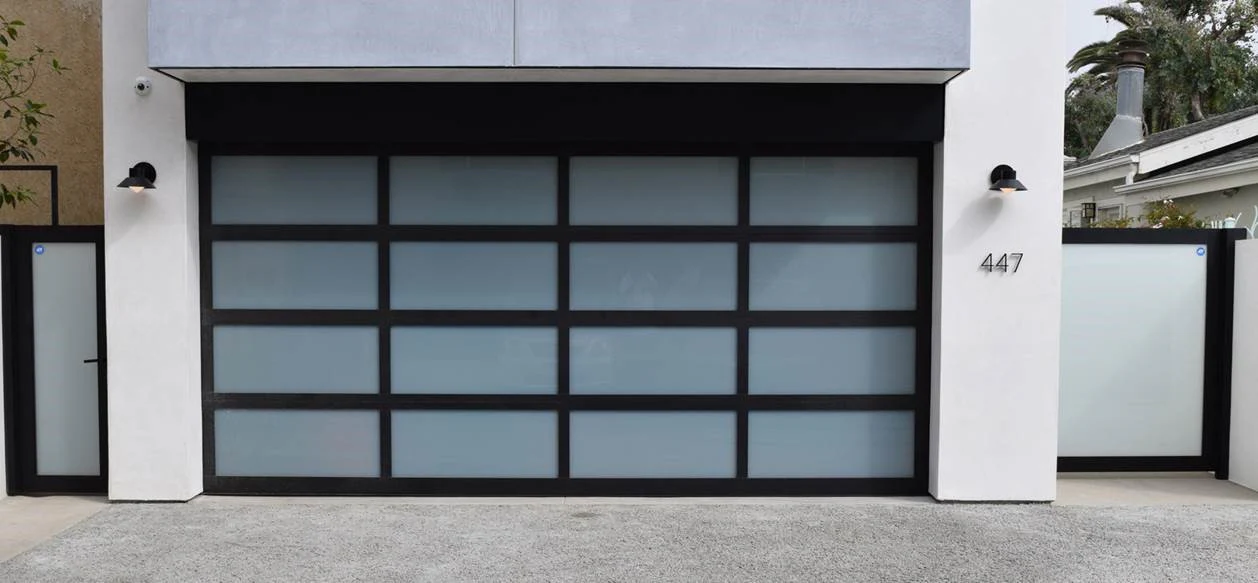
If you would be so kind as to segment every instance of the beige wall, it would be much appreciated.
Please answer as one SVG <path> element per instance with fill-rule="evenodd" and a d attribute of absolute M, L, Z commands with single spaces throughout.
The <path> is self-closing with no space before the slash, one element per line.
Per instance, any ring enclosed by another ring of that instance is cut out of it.
<path fill-rule="evenodd" d="M 36 45 L 55 52 L 62 64 L 70 69 L 62 75 L 44 74 L 37 82 L 31 98 L 48 104 L 48 111 L 56 117 L 44 122 L 40 142 L 42 153 L 33 164 L 58 166 L 59 175 L 59 203 L 60 225 L 103 225 L 102 184 L 104 180 L 102 160 L 101 51 L 101 0 L 0 0 L 0 16 L 25 22 L 14 52 L 26 51 Z M 34 204 L 0 208 L 0 224 L 51 224 L 50 181 L 46 172 L 2 171 L 0 181 L 9 186 L 24 185 L 32 188 L 38 193 Z M 112 171 L 119 181 L 125 176 L 126 168 Z"/>

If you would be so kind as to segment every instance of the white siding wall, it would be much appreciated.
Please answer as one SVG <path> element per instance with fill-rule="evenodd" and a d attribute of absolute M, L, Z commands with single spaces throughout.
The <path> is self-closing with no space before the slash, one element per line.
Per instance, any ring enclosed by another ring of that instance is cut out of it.
<path fill-rule="evenodd" d="M 1096 202 L 1098 207 L 1098 218 L 1100 214 L 1099 209 L 1113 207 L 1124 207 L 1123 198 L 1115 194 L 1113 187 L 1123 184 L 1121 179 L 1074 189 L 1065 192 L 1062 216 L 1062 224 L 1067 226 L 1076 227 L 1080 226 L 1080 213 L 1082 202 Z"/>
<path fill-rule="evenodd" d="M 932 406 L 931 493 L 941 500 L 1047 501 L 1055 498 L 1060 309 L 1063 103 L 1059 92 L 1065 81 L 1059 57 L 1064 49 L 1064 15 L 1058 3 L 975 0 L 972 4 L 972 70 L 951 81 L 947 89 L 945 143 L 938 149 L 936 207 Z M 988 176 L 994 166 L 1004 163 L 1013 166 L 1030 191 L 1004 195 L 988 191 Z M 986 253 L 1024 252 L 1025 256 L 1018 274 L 988 274 L 977 269 Z"/>
<path fill-rule="evenodd" d="M 1198 217 L 1204 220 L 1220 220 L 1243 213 L 1241 223 L 1247 226 L 1252 223 L 1255 213 L 1254 207 L 1258 205 L 1258 184 L 1242 187 L 1234 195 L 1226 196 L 1221 192 L 1213 192 L 1176 198 L 1177 204 L 1195 210 Z M 1138 219 L 1144 212 L 1144 200 L 1156 200 L 1159 196 L 1157 191 L 1142 192 L 1130 195 L 1118 195 L 1112 190 L 1116 186 L 1122 185 L 1122 180 L 1074 189 L 1066 192 L 1063 207 L 1063 223 L 1072 211 L 1076 214 L 1082 202 L 1097 202 L 1099 208 L 1117 205 L 1126 206 L 1126 216 Z"/>
<path fill-rule="evenodd" d="M 1252 185 L 1241 188 L 1236 194 L 1228 197 L 1218 192 L 1185 197 L 1176 201 L 1180 204 L 1188 206 L 1197 211 L 1197 216 L 1205 220 L 1220 220 L 1243 213 L 1240 223 L 1246 226 L 1251 224 L 1255 215 L 1255 206 L 1258 206 L 1258 185 Z"/>

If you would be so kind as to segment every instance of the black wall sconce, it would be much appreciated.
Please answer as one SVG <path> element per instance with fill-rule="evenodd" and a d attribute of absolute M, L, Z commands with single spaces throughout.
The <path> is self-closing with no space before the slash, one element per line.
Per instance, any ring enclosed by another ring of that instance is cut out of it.
<path fill-rule="evenodd" d="M 990 190 L 1005 193 L 1011 193 L 1017 191 L 1026 191 L 1027 189 L 1021 182 L 1017 180 L 1017 173 L 1013 168 L 1007 165 L 998 165 L 992 172 L 990 176 L 991 186 Z"/>
<path fill-rule="evenodd" d="M 155 183 L 157 176 L 154 166 L 146 162 L 141 162 L 130 168 L 128 177 L 122 181 L 116 186 L 119 188 L 128 188 L 134 192 L 139 193 L 146 190 L 155 189 Z"/>

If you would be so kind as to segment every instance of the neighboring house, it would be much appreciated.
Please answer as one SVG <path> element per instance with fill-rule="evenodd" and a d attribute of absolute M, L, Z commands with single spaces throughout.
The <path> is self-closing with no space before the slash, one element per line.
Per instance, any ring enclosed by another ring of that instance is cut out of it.
<path fill-rule="evenodd" d="M 1258 201 L 1258 106 L 1247 108 L 1174 129 L 1144 136 L 1140 117 L 1144 61 L 1136 59 L 1119 70 L 1119 115 L 1094 152 L 1085 160 L 1066 160 L 1062 222 L 1068 226 L 1084 226 L 1086 205 L 1094 205 L 1096 222 L 1129 217 L 1139 222 L 1145 203 L 1173 199 L 1179 206 L 1195 210 L 1199 219 L 1218 222 L 1239 216 L 1242 226 L 1252 223 Z"/>
<path fill-rule="evenodd" d="M 65 230 L 4 240 L 14 261 L 4 281 L 15 302 L 12 324 L 41 332 L 6 336 L 6 367 L 14 367 L 5 418 L 20 444 L 7 449 L 10 491 L 103 490 L 114 500 L 187 500 L 202 493 L 476 495 L 930 494 L 945 500 L 1047 501 L 1056 495 L 1061 243 L 1059 222 L 1063 11 L 1051 2 L 878 0 L 691 2 L 668 0 L 428 0 L 352 2 L 341 0 L 110 0 L 103 11 L 104 239 Z M 1019 269 L 1000 271 L 979 268 L 991 256 L 1019 255 Z"/>

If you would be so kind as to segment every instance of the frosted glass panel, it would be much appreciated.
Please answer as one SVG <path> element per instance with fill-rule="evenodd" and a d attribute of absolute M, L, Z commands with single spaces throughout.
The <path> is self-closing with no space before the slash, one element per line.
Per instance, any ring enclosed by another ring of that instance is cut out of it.
<path fill-rule="evenodd" d="M 31 253 L 33 318 L 35 439 L 36 473 L 45 476 L 100 476 L 99 375 L 103 371 L 98 364 L 83 361 L 104 356 L 97 345 L 97 268 L 95 243 L 36 243 L 23 251 Z"/>
<path fill-rule="evenodd" d="M 284 326 L 219 326 L 214 328 L 214 382 L 216 392 L 231 393 L 377 393 L 379 380 L 378 331 L 375 327 Z"/>
<path fill-rule="evenodd" d="M 213 243 L 213 305 L 220 309 L 375 309 L 377 305 L 377 252 L 375 243 L 357 242 L 256 242 L 221 241 Z"/>
<path fill-rule="evenodd" d="M 393 475 L 400 477 L 506 478 L 557 478 L 557 415 L 552 412 L 456 411 L 397 411 L 392 414 L 393 446 Z"/>
<path fill-rule="evenodd" d="M 571 392 L 575 394 L 731 394 L 735 392 L 736 355 L 736 335 L 734 329 L 700 328 L 575 328 L 570 331 L 571 367 Z"/>
<path fill-rule="evenodd" d="M 373 224 L 377 222 L 377 161 L 376 157 L 274 156 L 215 156 L 212 162 L 213 195 L 212 200 L 214 224 Z"/>
<path fill-rule="evenodd" d="M 579 310 L 731 310 L 736 308 L 737 276 L 736 245 L 723 243 L 683 244 L 651 243 L 572 244 L 571 253 L 571 308 Z"/>
<path fill-rule="evenodd" d="M 573 412 L 571 416 L 570 470 L 573 477 L 594 478 L 733 478 L 735 474 L 735 414 L 731 412 Z"/>
<path fill-rule="evenodd" d="M 214 436 L 215 440 L 216 474 L 222 476 L 332 477 L 379 477 L 379 413 L 372 411 L 217 410 L 215 414 Z"/>
<path fill-rule="evenodd" d="M 467 394 L 552 394 L 556 392 L 557 343 L 555 330 L 546 328 L 434 327 L 404 327 L 392 329 L 392 389 L 394 393 Z"/>
<path fill-rule="evenodd" d="M 554 225 L 556 216 L 557 186 L 557 162 L 555 158 L 533 157 L 399 157 L 391 159 L 390 178 L 390 209 L 392 224 L 471 225 Z"/>
<path fill-rule="evenodd" d="M 737 159 L 702 157 L 576 157 L 571 160 L 570 209 L 571 222 L 575 225 L 733 225 L 737 223 Z"/>
<path fill-rule="evenodd" d="M 856 226 L 917 225 L 917 160 L 912 158 L 852 158 L 786 157 L 782 158 L 752 158 L 751 163 L 751 225 Z"/>
<path fill-rule="evenodd" d="M 915 331 L 910 328 L 861 328 L 815 329 L 809 328 L 753 329 L 749 333 L 749 389 L 752 394 L 908 394 L 914 393 L 915 373 Z"/>
<path fill-rule="evenodd" d="M 771 243 L 752 245 L 750 251 L 750 307 L 754 310 L 913 310 L 916 306 L 916 246 L 911 243 L 873 244 L 800 244 Z"/>
<path fill-rule="evenodd" d="M 907 411 L 845 411 L 841 412 L 750 412 L 749 417 L 748 473 L 753 478 L 913 478 L 914 466 L 914 414 Z"/>
<path fill-rule="evenodd" d="M 557 262 L 556 245 L 551 243 L 444 243 L 393 243 L 391 253 L 391 306 L 396 309 L 554 310 L 556 306 Z"/>
<path fill-rule="evenodd" d="M 1064 249 L 1061 354 L 1059 456 L 1201 456 L 1207 262 L 1204 246 L 1192 245 L 1065 245 Z"/>

